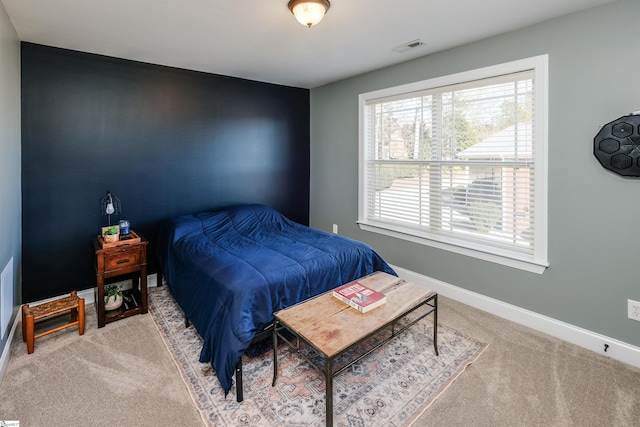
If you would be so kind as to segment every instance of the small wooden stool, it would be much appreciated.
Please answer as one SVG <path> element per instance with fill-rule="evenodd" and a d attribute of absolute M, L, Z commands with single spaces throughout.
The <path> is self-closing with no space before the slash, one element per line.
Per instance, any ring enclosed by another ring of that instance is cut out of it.
<path fill-rule="evenodd" d="M 73 326 L 78 325 L 79 335 L 83 335 L 85 327 L 85 314 L 84 299 L 78 297 L 76 291 L 72 291 L 70 296 L 31 307 L 27 304 L 22 306 L 22 329 L 23 341 L 26 341 L 27 345 L 28 355 L 34 352 L 34 340 L 41 337 L 60 330 Z M 69 323 L 57 327 L 34 335 L 35 329 L 35 322 L 54 316 L 59 315 L 69 310 L 71 318 Z"/>

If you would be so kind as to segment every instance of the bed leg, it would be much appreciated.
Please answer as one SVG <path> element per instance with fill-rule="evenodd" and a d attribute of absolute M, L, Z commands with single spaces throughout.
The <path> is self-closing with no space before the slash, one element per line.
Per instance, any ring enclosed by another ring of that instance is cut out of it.
<path fill-rule="evenodd" d="M 185 328 L 187 328 L 191 325 L 190 324 L 189 320 L 186 314 L 185 315 Z"/>
<path fill-rule="evenodd" d="M 236 388 L 237 402 L 242 402 L 243 400 L 243 391 L 242 370 L 242 357 L 241 357 L 236 366 Z"/>

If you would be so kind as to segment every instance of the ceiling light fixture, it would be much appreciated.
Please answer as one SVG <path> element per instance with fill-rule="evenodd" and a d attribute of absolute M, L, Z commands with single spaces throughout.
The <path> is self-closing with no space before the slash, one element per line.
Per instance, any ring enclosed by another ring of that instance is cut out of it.
<path fill-rule="evenodd" d="M 288 7 L 297 20 L 302 24 L 309 27 L 309 28 L 319 23 L 323 18 L 330 7 L 330 2 L 327 0 L 290 0 L 288 3 Z"/>

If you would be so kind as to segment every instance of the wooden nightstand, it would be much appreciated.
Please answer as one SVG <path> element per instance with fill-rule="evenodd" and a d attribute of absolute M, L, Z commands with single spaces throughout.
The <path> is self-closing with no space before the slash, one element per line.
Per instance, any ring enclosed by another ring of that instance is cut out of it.
<path fill-rule="evenodd" d="M 114 246 L 103 246 L 101 238 L 97 236 L 93 238 L 93 242 L 96 258 L 96 306 L 99 329 L 109 323 L 136 314 L 148 313 L 147 300 L 147 272 L 146 249 L 148 241 L 134 232 L 133 235 L 140 237 L 139 241 L 129 242 L 123 241 Z M 125 301 L 119 309 L 105 312 L 104 295 L 105 280 L 127 275 L 131 275 L 133 283 L 132 289 L 124 292 Z"/>

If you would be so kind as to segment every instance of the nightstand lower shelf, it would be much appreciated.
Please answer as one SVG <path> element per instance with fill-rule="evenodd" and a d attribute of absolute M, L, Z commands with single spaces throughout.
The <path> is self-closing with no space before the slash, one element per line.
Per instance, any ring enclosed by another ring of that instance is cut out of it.
<path fill-rule="evenodd" d="M 142 305 L 141 307 L 142 297 L 140 291 L 131 289 L 123 291 L 123 298 L 124 300 L 122 306 L 115 310 L 105 311 L 105 323 L 109 323 L 118 320 L 134 315 L 142 313 Z"/>

